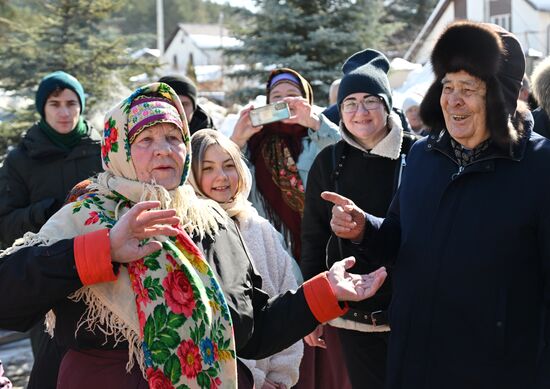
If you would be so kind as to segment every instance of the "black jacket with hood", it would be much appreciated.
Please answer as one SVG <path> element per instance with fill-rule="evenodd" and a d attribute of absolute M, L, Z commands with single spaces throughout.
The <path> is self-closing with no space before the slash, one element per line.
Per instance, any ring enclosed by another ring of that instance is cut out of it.
<path fill-rule="evenodd" d="M 412 134 L 402 131 L 397 114 L 391 114 L 392 131 L 371 151 L 365 150 L 353 140 L 346 129 L 341 128 L 343 140 L 322 150 L 316 158 L 309 173 L 302 227 L 302 259 L 300 266 L 304 279 L 308 279 L 326 270 L 336 261 L 351 255 L 346 246 L 342 246 L 342 252 L 340 252 L 337 239 L 331 232 L 330 224 L 332 204 L 322 199 L 319 195 L 324 191 L 333 191 L 353 200 L 361 209 L 381 217 L 386 214 L 392 199 L 398 188 L 406 163 L 406 155 L 416 139 Z M 375 296 L 362 302 L 348 303 L 352 307 L 367 312 L 386 310 L 391 298 L 391 287 L 388 279 Z M 378 268 L 380 264 L 371 264 L 366 260 L 359 258 L 351 272 L 359 274 L 368 273 Z"/>
<path fill-rule="evenodd" d="M 0 170 L 0 241 L 7 246 L 28 231 L 37 232 L 50 216 L 62 206 L 67 195 L 74 185 L 102 170 L 100 154 L 100 137 L 88 124 L 88 135 L 81 139 L 80 143 L 71 150 L 67 151 L 53 143 L 36 124 L 31 127 L 16 148 L 9 152 Z"/>

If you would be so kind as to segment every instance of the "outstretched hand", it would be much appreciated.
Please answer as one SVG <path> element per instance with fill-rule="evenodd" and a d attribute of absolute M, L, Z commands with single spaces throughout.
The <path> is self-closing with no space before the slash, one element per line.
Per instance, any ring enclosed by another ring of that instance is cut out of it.
<path fill-rule="evenodd" d="M 327 348 L 325 340 L 323 338 L 324 329 L 324 325 L 320 323 L 313 332 L 304 337 L 303 339 L 308 346 L 313 347 L 319 347 L 325 349 Z"/>
<path fill-rule="evenodd" d="M 110 231 L 110 235 L 111 257 L 113 262 L 126 263 L 139 259 L 152 253 L 162 248 L 162 244 L 156 240 L 152 240 L 142 246 L 141 241 L 147 238 L 152 238 L 156 236 L 177 236 L 178 230 L 171 226 L 179 224 L 180 220 L 173 209 L 165 210 L 154 210 L 152 209 L 160 206 L 160 202 L 156 201 L 144 201 L 136 204 L 125 214 L 121 217 L 115 225 Z"/>
<path fill-rule="evenodd" d="M 331 228 L 335 235 L 341 238 L 357 241 L 362 240 L 365 227 L 365 215 L 364 211 L 355 205 L 353 201 L 343 196 L 333 192 L 325 191 L 321 193 L 321 197 L 325 200 L 329 201 L 334 204 L 332 211 L 332 217 L 330 223 Z"/>
<path fill-rule="evenodd" d="M 336 296 L 339 301 L 360 301 L 373 296 L 382 285 L 387 276 L 386 268 L 382 267 L 368 274 L 360 275 L 346 272 L 355 265 L 355 257 L 349 257 L 334 263 L 328 272 L 328 279 Z"/>

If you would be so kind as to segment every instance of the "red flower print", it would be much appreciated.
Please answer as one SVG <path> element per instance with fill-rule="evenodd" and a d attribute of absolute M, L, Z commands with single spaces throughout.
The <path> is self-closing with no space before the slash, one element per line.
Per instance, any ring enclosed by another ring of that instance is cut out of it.
<path fill-rule="evenodd" d="M 146 305 L 151 302 L 148 289 L 143 286 L 142 282 L 138 279 L 138 280 L 134 279 L 133 281 L 132 279 L 132 287 L 134 291 L 136 300 L 139 306 L 139 304 Z"/>
<path fill-rule="evenodd" d="M 279 174 L 281 177 L 284 176 L 285 176 L 285 170 L 284 169 L 280 169 Z"/>
<path fill-rule="evenodd" d="M 139 306 L 140 304 L 145 306 L 151 302 L 150 296 L 147 288 L 145 288 L 141 279 L 141 276 L 145 274 L 146 270 L 143 259 L 133 262 L 128 265 L 128 270 L 133 291 L 134 291 L 136 300 Z"/>
<path fill-rule="evenodd" d="M 218 377 L 214 378 L 211 378 L 211 382 L 210 389 L 215 389 L 219 388 L 222 383 L 221 379 Z"/>
<path fill-rule="evenodd" d="M 196 256 L 200 257 L 203 255 L 199 250 L 192 240 L 190 238 L 185 232 L 182 232 L 177 235 L 177 241 L 176 245 L 181 249 L 182 248 L 186 251 L 191 253 L 195 255 Z"/>
<path fill-rule="evenodd" d="M 170 263 L 175 269 L 179 268 L 179 266 L 175 260 L 170 254 L 166 254 L 166 257 L 167 259 Z"/>
<path fill-rule="evenodd" d="M 111 128 L 111 132 L 108 139 L 109 143 L 113 143 L 117 141 L 118 136 L 118 132 L 116 127 L 112 127 L 114 128 Z"/>
<path fill-rule="evenodd" d="M 182 368 L 182 373 L 188 378 L 195 378 L 202 369 L 202 362 L 198 346 L 191 340 L 186 340 L 181 343 L 176 352 L 181 364 Z"/>
<path fill-rule="evenodd" d="M 219 360 L 219 351 L 218 346 L 216 342 L 213 343 L 214 354 L 214 358 L 215 360 Z"/>
<path fill-rule="evenodd" d="M 162 371 L 151 368 L 147 368 L 146 374 L 148 379 L 149 387 L 152 389 L 174 389 L 174 387 L 168 378 L 164 375 Z"/>
<path fill-rule="evenodd" d="M 128 271 L 138 276 L 141 276 L 145 274 L 147 270 L 147 268 L 144 263 L 144 259 L 139 259 L 141 260 L 134 261 L 128 264 Z"/>
<path fill-rule="evenodd" d="M 185 274 L 179 270 L 170 272 L 164 280 L 163 280 L 164 294 L 168 307 L 176 314 L 183 314 L 187 317 L 191 316 L 196 304 L 193 295 L 193 291 L 189 282 Z"/>
<path fill-rule="evenodd" d="M 89 213 L 90 217 L 85 221 L 85 225 L 88 225 L 97 223 L 99 220 L 99 216 L 98 212 L 94 211 L 93 211 Z"/>
<path fill-rule="evenodd" d="M 141 334 L 142 337 L 143 335 L 143 328 L 145 327 L 146 319 L 145 314 L 138 304 L 137 307 L 138 320 L 140 324 Z"/>
<path fill-rule="evenodd" d="M 290 183 L 292 187 L 295 187 L 298 180 L 297 180 L 295 176 L 292 176 L 290 179 Z"/>

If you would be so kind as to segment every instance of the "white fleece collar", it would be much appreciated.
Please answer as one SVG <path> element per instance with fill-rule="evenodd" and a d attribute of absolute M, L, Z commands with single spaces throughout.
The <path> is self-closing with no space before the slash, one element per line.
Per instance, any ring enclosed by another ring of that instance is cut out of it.
<path fill-rule="evenodd" d="M 400 119 L 398 115 L 393 112 L 388 116 L 388 125 L 390 129 L 389 133 L 371 150 L 368 150 L 356 141 L 349 131 L 343 127 L 343 121 L 341 129 L 342 137 L 347 143 L 356 148 L 368 153 L 395 160 L 399 158 L 401 151 L 403 136 L 403 131 Z"/>

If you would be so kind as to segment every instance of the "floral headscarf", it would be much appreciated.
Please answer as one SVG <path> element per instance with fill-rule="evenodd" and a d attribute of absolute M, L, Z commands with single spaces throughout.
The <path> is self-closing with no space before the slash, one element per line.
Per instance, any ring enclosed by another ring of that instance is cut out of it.
<path fill-rule="evenodd" d="M 129 345 L 129 371 L 136 360 L 152 388 L 237 388 L 235 348 L 231 318 L 223 293 L 209 265 L 182 226 L 179 233 L 175 238 L 159 237 L 163 248 L 148 256 L 121 267 L 116 281 L 85 286 L 69 297 L 75 301 L 83 300 L 88 307 L 78 327 L 84 326 L 91 331 L 97 329 L 119 341 L 127 341 Z M 140 88 L 106 114 L 102 145 L 102 159 L 105 170 L 88 188 L 88 192 L 63 208 L 47 222 L 36 237 L 41 244 L 50 244 L 57 240 L 113 226 L 121 215 L 128 211 L 134 203 L 144 200 L 159 200 L 163 209 L 174 205 L 172 200 L 179 200 L 183 221 L 196 221 L 202 226 L 198 232 L 212 231 L 219 220 L 212 216 L 216 212 L 200 212 L 210 205 L 187 205 L 197 200 L 191 189 L 184 185 L 171 192 L 156 184 L 139 182 L 131 157 L 128 133 L 128 120 L 132 102 L 141 96 L 163 97 L 175 107 L 181 118 L 183 139 L 187 150 L 182 177 L 183 184 L 189 172 L 191 156 L 187 123 L 182 105 L 172 89 L 165 84 L 156 83 Z M 48 328 L 53 332 L 56 317 L 50 312 L 47 319 Z"/>

